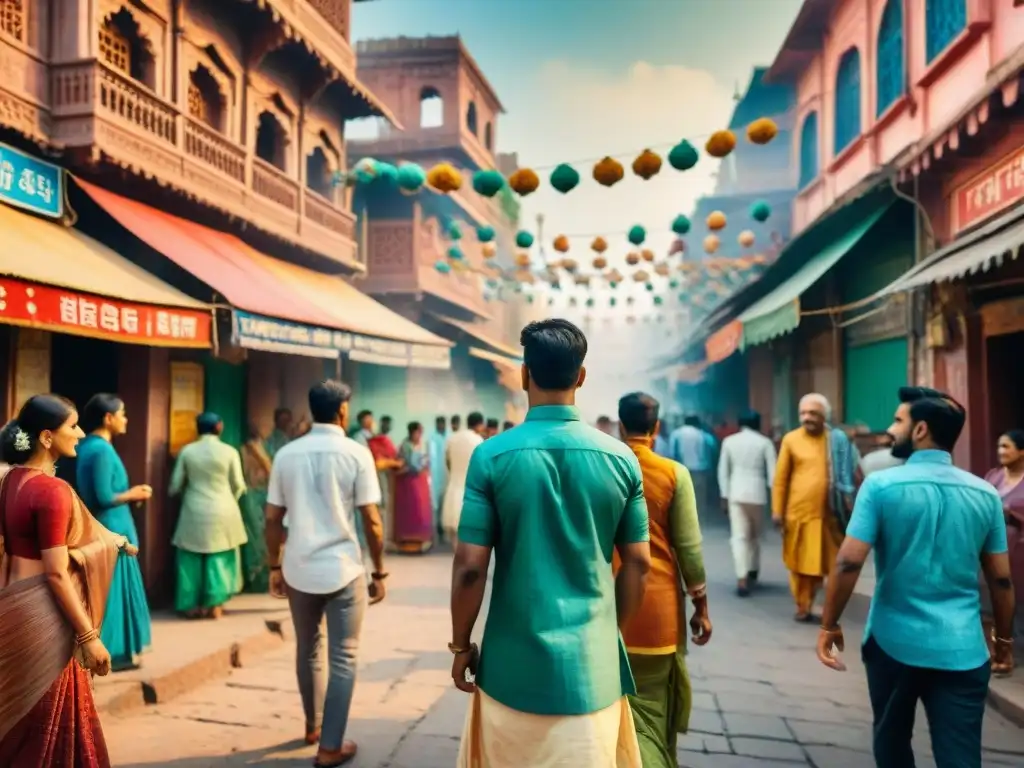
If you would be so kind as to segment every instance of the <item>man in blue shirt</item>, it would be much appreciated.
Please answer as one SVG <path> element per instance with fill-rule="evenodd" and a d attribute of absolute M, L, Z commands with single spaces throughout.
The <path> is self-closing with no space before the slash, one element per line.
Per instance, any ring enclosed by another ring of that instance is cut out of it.
<path fill-rule="evenodd" d="M 871 548 L 876 550 L 876 586 L 865 631 L 862 651 L 874 716 L 874 752 L 877 768 L 912 768 L 915 764 L 911 743 L 917 702 L 922 700 L 928 717 L 935 763 L 940 768 L 981 768 L 982 725 L 990 674 L 1011 672 L 1014 600 L 1002 503 L 994 489 L 977 477 L 952 466 L 951 452 L 965 424 L 965 410 L 949 396 L 927 388 L 905 387 L 899 390 L 900 404 L 888 432 L 893 439 L 893 456 L 907 459 L 907 464 L 873 473 L 862 485 L 828 588 L 816 653 L 821 662 L 836 670 L 846 669 L 834 651 L 843 651 L 843 633 L 838 623 Z M 996 632 L 992 659 L 981 624 L 978 572 L 979 562 L 992 594 Z"/>

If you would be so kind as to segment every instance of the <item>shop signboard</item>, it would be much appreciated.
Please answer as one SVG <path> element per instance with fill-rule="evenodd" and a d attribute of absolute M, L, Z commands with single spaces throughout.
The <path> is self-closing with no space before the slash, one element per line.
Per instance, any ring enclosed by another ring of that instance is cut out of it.
<path fill-rule="evenodd" d="M 38 159 L 0 142 L 0 201 L 7 204 L 50 218 L 62 218 L 64 211 L 63 168 Z"/>
<path fill-rule="evenodd" d="M 997 162 L 954 191 L 952 197 L 952 228 L 955 235 L 1024 200 L 1024 146 Z"/>
<path fill-rule="evenodd" d="M 202 310 L 162 307 L 91 295 L 64 288 L 34 283 L 0 276 L 0 323 L 34 328 L 126 343 L 183 348 L 209 348 L 211 344 L 211 313 Z"/>

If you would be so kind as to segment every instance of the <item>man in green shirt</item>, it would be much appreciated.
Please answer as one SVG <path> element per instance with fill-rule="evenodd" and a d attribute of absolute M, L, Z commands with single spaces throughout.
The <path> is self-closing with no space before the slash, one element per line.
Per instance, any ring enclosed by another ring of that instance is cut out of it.
<path fill-rule="evenodd" d="M 474 451 L 468 473 L 453 569 L 452 621 L 453 680 L 459 689 L 474 695 L 463 737 L 459 765 L 463 768 L 507 768 L 535 765 L 578 765 L 590 768 L 640 768 L 640 754 L 626 695 L 636 692 L 619 629 L 640 606 L 651 565 L 647 511 L 639 462 L 627 445 L 585 424 L 575 406 L 575 390 L 584 384 L 587 341 L 581 330 L 566 320 L 552 319 L 527 325 L 520 336 L 524 352 L 522 383 L 531 407 L 524 423 L 483 443 Z M 470 639 L 483 600 L 492 551 L 496 554 L 492 593 L 481 653 Z M 611 569 L 615 549 L 623 561 L 616 578 Z"/>

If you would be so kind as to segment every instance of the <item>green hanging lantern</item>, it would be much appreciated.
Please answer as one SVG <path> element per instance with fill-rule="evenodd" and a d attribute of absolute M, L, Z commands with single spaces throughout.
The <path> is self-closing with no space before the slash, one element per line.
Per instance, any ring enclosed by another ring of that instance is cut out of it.
<path fill-rule="evenodd" d="M 580 181 L 580 175 L 573 167 L 567 164 L 561 164 L 552 171 L 550 178 L 550 182 L 553 188 L 564 194 L 568 193 L 578 185 Z"/>
<path fill-rule="evenodd" d="M 694 167 L 698 161 L 698 152 L 689 141 L 683 140 L 670 150 L 667 158 L 670 165 L 675 169 L 679 171 L 685 171 Z"/>
<path fill-rule="evenodd" d="M 526 296 L 528 304 L 533 304 L 534 302 L 534 296 L 531 294 Z"/>
<path fill-rule="evenodd" d="M 642 245 L 646 238 L 646 230 L 641 225 L 634 225 L 628 232 L 628 241 L 635 246 L 639 246 Z"/>
<path fill-rule="evenodd" d="M 673 221 L 671 227 L 672 231 L 677 235 L 682 236 L 688 233 L 691 228 L 691 222 L 687 216 L 680 214 Z"/>
<path fill-rule="evenodd" d="M 615 281 L 613 281 L 609 283 L 609 287 L 612 289 L 616 289 L 618 287 L 619 283 Z"/>
<path fill-rule="evenodd" d="M 463 261 L 465 257 L 462 251 L 459 247 L 452 245 L 447 251 L 447 255 L 449 259 L 459 261 Z"/>
<path fill-rule="evenodd" d="M 593 307 L 595 303 L 594 299 L 591 297 L 586 300 L 586 306 L 589 308 Z"/>
<path fill-rule="evenodd" d="M 426 182 L 426 174 L 424 170 L 420 165 L 413 163 L 406 163 L 398 167 L 396 179 L 398 185 L 401 191 L 408 194 L 412 194 L 420 191 Z"/>
<path fill-rule="evenodd" d="M 753 219 L 759 222 L 764 222 L 771 216 L 771 208 L 769 204 L 763 200 L 754 202 L 750 209 L 750 214 Z"/>
<path fill-rule="evenodd" d="M 487 170 L 481 170 L 474 173 L 472 179 L 472 185 L 474 190 L 482 196 L 489 198 L 493 197 L 499 193 L 505 186 L 505 180 L 501 173 L 496 170 L 491 169 Z"/>
<path fill-rule="evenodd" d="M 368 184 L 375 180 L 377 176 L 377 161 L 371 158 L 364 158 L 357 163 L 353 171 L 353 175 L 359 184 Z"/>
<path fill-rule="evenodd" d="M 687 299 L 687 297 L 685 293 L 680 293 L 677 298 L 680 303 L 686 303 Z"/>
<path fill-rule="evenodd" d="M 654 286 L 652 283 L 648 282 L 645 286 L 646 291 L 649 292 L 653 292 L 654 290 Z"/>
<path fill-rule="evenodd" d="M 451 270 L 451 265 L 447 261 L 443 260 L 439 260 L 433 265 L 436 271 L 442 274 L 448 274 Z"/>
<path fill-rule="evenodd" d="M 663 303 L 663 298 L 660 296 L 655 296 L 653 299 L 654 304 L 657 306 L 661 306 Z M 659 316 L 659 320 L 660 322 L 660 318 Z"/>
<path fill-rule="evenodd" d="M 376 167 L 377 173 L 376 180 L 379 182 L 384 182 L 393 183 L 397 182 L 398 174 L 398 168 L 395 166 L 389 163 L 378 161 Z"/>
<path fill-rule="evenodd" d="M 488 225 L 479 226 L 476 231 L 477 238 L 480 243 L 486 243 L 491 242 L 495 239 L 496 235 L 495 229 Z"/>
<path fill-rule="evenodd" d="M 523 230 L 516 233 L 515 243 L 517 247 L 523 249 L 529 249 L 534 243 L 534 237 L 530 232 Z"/>
<path fill-rule="evenodd" d="M 458 241 L 462 239 L 463 235 L 460 225 L 457 221 L 451 221 L 447 227 L 447 235 L 450 240 L 454 241 Z"/>
<path fill-rule="evenodd" d="M 615 307 L 617 303 L 617 301 L 615 297 L 611 297 L 609 301 L 609 306 L 611 307 Z"/>

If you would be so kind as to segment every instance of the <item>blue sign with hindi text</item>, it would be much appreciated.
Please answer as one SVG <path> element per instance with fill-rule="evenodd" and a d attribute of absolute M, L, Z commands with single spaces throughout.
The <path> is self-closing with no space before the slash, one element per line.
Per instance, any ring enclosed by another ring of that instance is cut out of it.
<path fill-rule="evenodd" d="M 58 218 L 63 217 L 64 205 L 63 168 L 38 159 L 0 142 L 0 201 L 47 217 Z"/>

